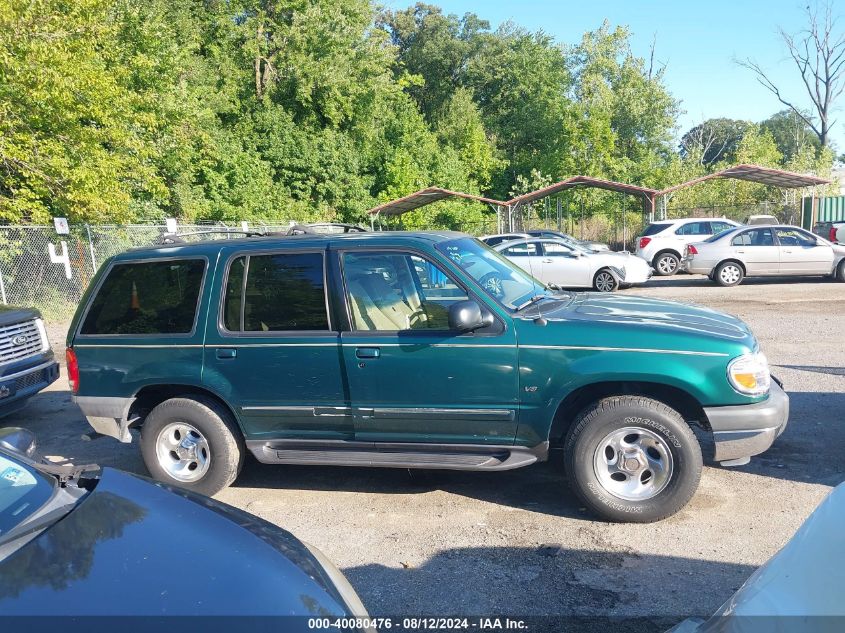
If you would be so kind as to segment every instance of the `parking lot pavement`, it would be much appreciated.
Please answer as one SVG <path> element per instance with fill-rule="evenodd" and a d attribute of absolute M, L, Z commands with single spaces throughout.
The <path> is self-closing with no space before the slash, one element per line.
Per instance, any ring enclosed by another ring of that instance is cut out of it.
<path fill-rule="evenodd" d="M 769 452 L 738 469 L 706 467 L 698 493 L 681 513 L 656 525 L 624 525 L 595 522 L 568 490 L 560 467 L 545 463 L 517 471 L 493 473 L 267 466 L 248 460 L 240 480 L 218 498 L 282 526 L 323 550 L 347 575 L 372 615 L 535 614 L 646 616 L 654 618 L 646 628 L 665 628 L 685 616 L 710 614 L 762 563 L 781 547 L 832 487 L 845 479 L 845 343 L 841 326 L 845 305 L 845 283 L 750 280 L 735 288 L 720 288 L 699 277 L 658 278 L 625 293 L 695 302 L 738 315 L 750 324 L 792 400 L 790 425 Z M 109 439 L 81 440 L 88 427 L 69 397 L 64 377 L 7 423 L 27 426 L 37 433 L 43 454 L 146 473 L 135 445 L 123 445 Z"/>

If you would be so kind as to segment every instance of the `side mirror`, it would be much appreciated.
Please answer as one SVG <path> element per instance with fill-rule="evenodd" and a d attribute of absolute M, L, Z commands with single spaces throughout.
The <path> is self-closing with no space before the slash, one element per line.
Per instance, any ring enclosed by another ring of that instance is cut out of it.
<path fill-rule="evenodd" d="M 476 301 L 470 300 L 465 300 L 454 303 L 449 307 L 448 316 L 448 323 L 450 330 L 461 332 L 470 332 L 490 325 L 492 320 L 491 315 L 486 318 L 482 313 L 481 307 Z"/>
<path fill-rule="evenodd" d="M 8 451 L 30 458 L 34 455 L 36 448 L 36 438 L 34 434 L 27 429 L 16 427 L 7 427 L 0 430 L 0 447 Z"/>

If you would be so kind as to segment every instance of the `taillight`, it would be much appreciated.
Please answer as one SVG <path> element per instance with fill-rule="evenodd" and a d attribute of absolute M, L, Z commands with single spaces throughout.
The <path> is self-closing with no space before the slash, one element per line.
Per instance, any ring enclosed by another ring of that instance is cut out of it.
<path fill-rule="evenodd" d="M 641 237 L 639 241 L 639 249 L 643 249 L 650 243 L 651 239 L 650 237 Z"/>
<path fill-rule="evenodd" d="M 72 348 L 66 348 L 66 360 L 67 364 L 68 380 L 70 387 L 72 393 L 77 393 L 79 388 L 79 370 L 77 358 L 75 352 Z"/>
<path fill-rule="evenodd" d="M 831 226 L 829 231 L 829 235 L 828 240 L 835 243 L 837 240 L 837 229 L 835 226 Z"/>
<path fill-rule="evenodd" d="M 689 254 L 694 255 L 698 254 L 698 252 L 696 248 L 692 245 L 690 243 L 687 248 Z"/>

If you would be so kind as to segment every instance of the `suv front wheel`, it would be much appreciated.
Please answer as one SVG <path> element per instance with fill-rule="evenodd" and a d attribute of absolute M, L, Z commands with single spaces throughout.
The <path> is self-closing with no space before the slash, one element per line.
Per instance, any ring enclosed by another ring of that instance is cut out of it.
<path fill-rule="evenodd" d="M 168 399 L 155 407 L 148 415 L 141 429 L 141 451 L 146 466 L 156 480 L 211 496 L 232 484 L 241 470 L 245 451 L 241 435 L 229 412 L 211 398 L 187 396 Z"/>
<path fill-rule="evenodd" d="M 673 515 L 686 505 L 698 487 L 702 468 L 702 456 L 700 446 L 691 429 L 678 412 L 658 401 L 642 396 L 616 396 L 603 399 L 586 408 L 573 423 L 564 446 L 565 467 L 573 489 L 589 508 L 605 519 L 622 522 L 654 522 Z"/>

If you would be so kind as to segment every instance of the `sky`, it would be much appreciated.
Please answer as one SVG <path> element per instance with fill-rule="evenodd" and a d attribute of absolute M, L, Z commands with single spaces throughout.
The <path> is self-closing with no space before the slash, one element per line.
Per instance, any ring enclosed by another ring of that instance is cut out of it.
<path fill-rule="evenodd" d="M 803 3 L 792 0 L 606 0 L 556 1 L 522 0 L 515 2 L 500 0 L 426 0 L 443 8 L 444 13 L 462 16 L 469 11 L 490 22 L 492 29 L 509 20 L 532 31 L 543 30 L 562 43 L 576 44 L 585 31 L 597 29 L 605 18 L 613 25 L 627 25 L 632 33 L 633 54 L 647 58 L 654 37 L 656 62 L 665 66 L 665 83 L 685 112 L 679 118 L 679 135 L 707 118 L 725 117 L 759 122 L 785 107 L 767 90 L 757 82 L 752 72 L 737 65 L 733 59 L 752 58 L 768 72 L 785 97 L 803 107 L 810 106 L 801 78 L 778 33 L 779 25 L 792 34 L 804 27 Z M 834 116 L 840 119 L 831 132 L 831 138 L 839 154 L 845 150 L 845 100 L 844 95 Z M 386 8 L 401 9 L 416 3 L 406 0 L 381 0 Z M 845 23 L 845 6 L 842 2 L 842 22 Z"/>

